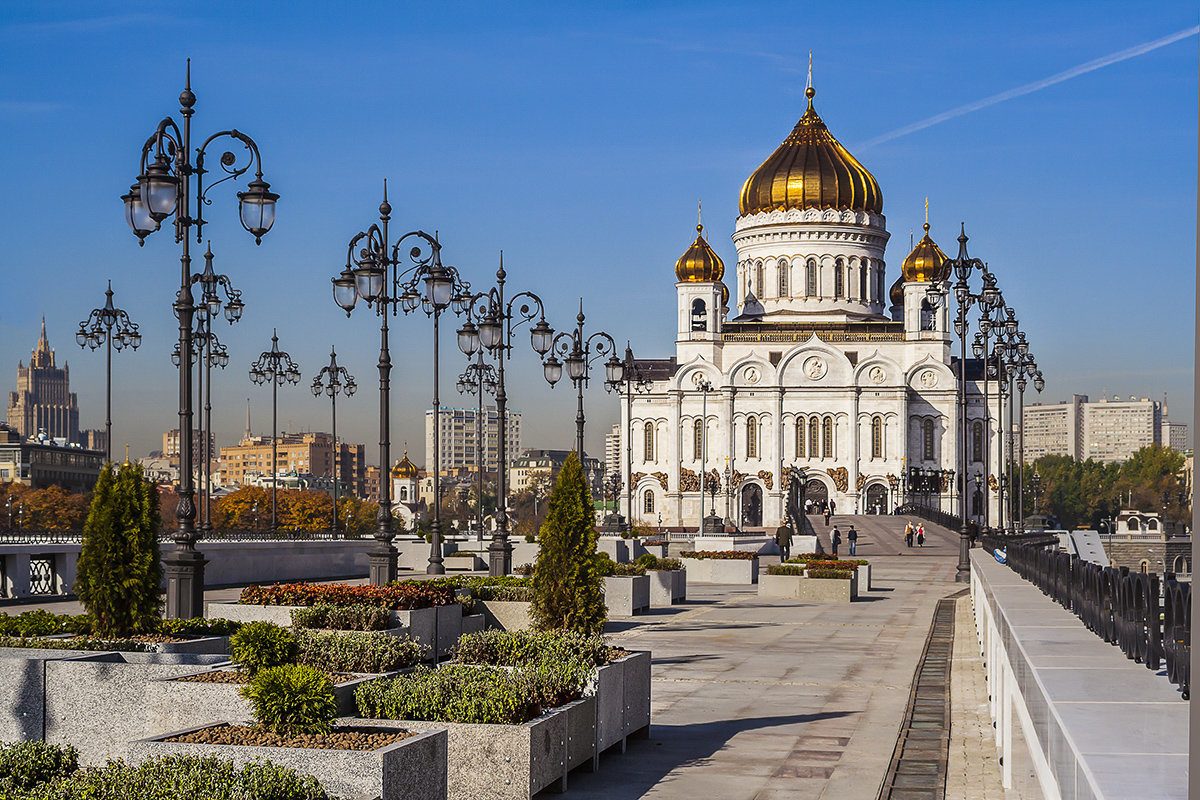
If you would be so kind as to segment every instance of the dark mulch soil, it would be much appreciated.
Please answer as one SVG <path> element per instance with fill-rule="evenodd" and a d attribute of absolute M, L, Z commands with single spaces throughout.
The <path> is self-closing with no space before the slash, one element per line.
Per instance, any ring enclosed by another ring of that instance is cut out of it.
<path fill-rule="evenodd" d="M 175 678 L 174 681 L 210 683 L 237 684 L 249 685 L 252 681 L 251 676 L 246 671 L 232 670 L 216 670 L 207 672 Z M 326 674 L 335 685 L 357 680 L 358 676 L 345 673 L 326 672 Z"/>
<path fill-rule="evenodd" d="M 279 747 L 365 751 L 376 750 L 414 735 L 412 732 L 366 728 L 337 727 L 327 734 L 308 734 L 289 736 L 281 736 L 259 726 L 231 725 L 220 725 L 165 739 L 169 742 L 178 742 L 265 747 Z"/>

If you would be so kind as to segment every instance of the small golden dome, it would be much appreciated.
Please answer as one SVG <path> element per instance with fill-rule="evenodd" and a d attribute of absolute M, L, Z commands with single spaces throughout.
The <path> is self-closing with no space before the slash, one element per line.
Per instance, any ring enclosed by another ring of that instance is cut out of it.
<path fill-rule="evenodd" d="M 924 225 L 925 234 L 902 263 L 902 281 L 937 282 L 947 280 L 950 276 L 950 268 L 947 257 L 929 235 L 930 226 L 927 221 Z"/>
<path fill-rule="evenodd" d="M 903 293 L 904 277 L 902 273 L 891 287 L 889 291 L 889 298 L 893 306 L 903 306 Z"/>
<path fill-rule="evenodd" d="M 722 308 L 728 309 L 729 299 L 730 295 L 728 287 L 722 281 L 721 285 L 722 295 Z"/>
<path fill-rule="evenodd" d="M 703 229 L 702 224 L 698 224 L 696 228 L 698 234 L 696 239 L 683 255 L 676 261 L 675 270 L 678 282 L 716 282 L 722 279 L 724 272 L 724 265 L 722 260 L 712 249 L 702 235 Z"/>
<path fill-rule="evenodd" d="M 810 86 L 806 91 L 808 108 L 791 133 L 776 150 L 744 183 L 740 197 L 740 215 L 745 215 L 780 209 L 847 209 L 882 214 L 882 192 L 876 180 L 831 134 L 813 107 L 814 89 Z"/>
<path fill-rule="evenodd" d="M 416 465 L 409 459 L 405 450 L 403 458 L 391 469 L 391 477 L 394 479 L 414 479 L 419 477 L 419 471 Z"/>

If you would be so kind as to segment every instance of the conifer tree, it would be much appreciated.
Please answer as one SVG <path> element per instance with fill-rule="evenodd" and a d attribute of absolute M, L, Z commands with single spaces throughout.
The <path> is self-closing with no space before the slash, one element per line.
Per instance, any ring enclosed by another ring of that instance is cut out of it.
<path fill-rule="evenodd" d="M 566 459 L 549 500 L 549 510 L 538 537 L 540 547 L 534 571 L 534 597 L 531 610 L 539 627 L 546 629 L 565 629 L 590 634 L 601 634 L 606 618 L 602 579 L 596 567 L 597 534 L 595 529 L 592 499 L 577 455 L 571 452 Z"/>
<path fill-rule="evenodd" d="M 124 464 L 114 476 L 109 464 L 104 467 L 95 489 L 90 511 L 84 527 L 83 540 L 73 589 L 87 611 L 96 634 L 108 637 L 119 637 L 153 630 L 160 613 L 160 584 L 162 576 L 158 542 L 160 523 L 157 489 L 145 479 L 141 465 Z"/>

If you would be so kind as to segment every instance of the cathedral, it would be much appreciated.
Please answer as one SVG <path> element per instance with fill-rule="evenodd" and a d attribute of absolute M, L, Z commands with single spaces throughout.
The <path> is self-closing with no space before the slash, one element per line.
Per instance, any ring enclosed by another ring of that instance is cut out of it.
<path fill-rule="evenodd" d="M 17 391 L 9 393 L 7 421 L 10 428 L 19 432 L 22 437 L 29 438 L 43 431 L 51 439 L 62 439 L 70 443 L 80 443 L 79 414 L 76 394 L 70 391 L 70 375 L 68 365 L 60 368 L 55 365 L 55 354 L 48 344 L 44 317 L 40 336 L 28 366 L 19 362 Z"/>
<path fill-rule="evenodd" d="M 696 239 L 676 263 L 677 333 L 674 358 L 637 360 L 634 378 L 650 380 L 622 409 L 622 462 L 632 445 L 623 477 L 632 488 L 633 509 L 623 509 L 631 522 L 652 527 L 697 527 L 702 516 L 712 515 L 739 529 L 772 528 L 783 522 L 790 471 L 802 469 L 807 498 L 833 501 L 838 513 L 887 513 L 912 498 L 914 470 L 938 475 L 936 487 L 923 480 L 924 503 L 958 514 L 957 482 L 950 471 L 961 469 L 958 453 L 958 359 L 946 304 L 929 304 L 929 287 L 947 288 L 952 265 L 930 235 L 930 224 L 890 284 L 884 255 L 888 239 L 881 188 L 870 172 L 831 134 L 813 106 L 814 88 L 808 87 L 808 107 L 785 141 L 744 181 L 732 237 L 738 254 L 732 293 L 726 281 L 725 267 L 698 224 Z M 984 418 L 982 398 L 968 373 L 968 512 L 979 519 L 992 470 L 985 469 Z"/>

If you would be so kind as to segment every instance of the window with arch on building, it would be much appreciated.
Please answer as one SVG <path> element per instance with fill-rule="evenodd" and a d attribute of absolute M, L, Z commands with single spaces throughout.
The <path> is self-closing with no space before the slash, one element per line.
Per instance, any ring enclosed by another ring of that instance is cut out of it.
<path fill-rule="evenodd" d="M 845 270 L 843 261 L 840 258 L 835 261 L 834 270 L 834 298 L 839 299 L 843 297 L 845 293 L 844 279 L 845 277 Z"/>
<path fill-rule="evenodd" d="M 1149 572 L 1149 562 L 1146 560 L 1142 560 L 1139 564 L 1139 572 L 1144 574 Z"/>
<path fill-rule="evenodd" d="M 788 271 L 789 267 L 786 259 L 779 259 L 777 264 L 778 270 L 778 293 L 780 298 L 787 297 L 789 293 L 788 276 Z"/>
<path fill-rule="evenodd" d="M 809 458 L 817 458 L 819 455 L 819 445 L 820 423 L 819 419 L 815 415 L 809 419 L 808 427 L 809 429 Z"/>
<path fill-rule="evenodd" d="M 834 455 L 834 426 L 832 417 L 826 416 L 823 421 L 822 454 L 822 458 L 832 458 Z"/>
<path fill-rule="evenodd" d="M 883 422 L 881 417 L 874 417 L 871 422 L 871 458 L 876 459 L 884 457 L 883 428 Z"/>
<path fill-rule="evenodd" d="M 654 495 L 652 490 L 646 489 L 643 494 L 643 512 L 648 514 L 654 512 Z"/>
<path fill-rule="evenodd" d="M 931 461 L 935 459 L 934 431 L 934 420 L 931 418 L 926 418 L 922 423 L 922 443 L 923 451 L 922 456 L 924 460 Z"/>
<path fill-rule="evenodd" d="M 809 297 L 817 297 L 817 265 L 814 259 L 809 259 L 806 264 L 805 269 L 805 294 Z"/>
<path fill-rule="evenodd" d="M 746 426 L 746 458 L 758 458 L 758 444 L 759 426 L 757 418 L 753 416 L 748 416 Z"/>
<path fill-rule="evenodd" d="M 757 291 L 757 295 L 760 299 L 765 297 L 765 290 L 764 267 L 762 262 L 756 263 L 755 288 Z"/>
<path fill-rule="evenodd" d="M 704 299 L 697 298 L 692 302 L 691 317 L 691 330 L 695 332 L 702 332 L 707 330 L 707 308 Z"/>
<path fill-rule="evenodd" d="M 695 419 L 693 426 L 693 456 L 695 460 L 702 460 L 704 457 L 704 428 L 702 419 Z"/>
<path fill-rule="evenodd" d="M 798 417 L 796 421 L 795 440 L 795 454 L 797 458 L 805 458 L 805 422 L 802 417 Z"/>
<path fill-rule="evenodd" d="M 984 446 L 983 423 L 980 421 L 975 421 L 972 425 L 972 462 L 982 463 L 984 460 Z"/>
<path fill-rule="evenodd" d="M 859 300 L 863 302 L 867 302 L 868 288 L 868 267 L 865 260 L 860 264 L 858 273 L 859 279 Z"/>
<path fill-rule="evenodd" d="M 646 422 L 644 426 L 644 435 L 643 454 L 645 462 L 650 462 L 654 460 L 655 440 L 655 430 L 653 422 Z"/>

